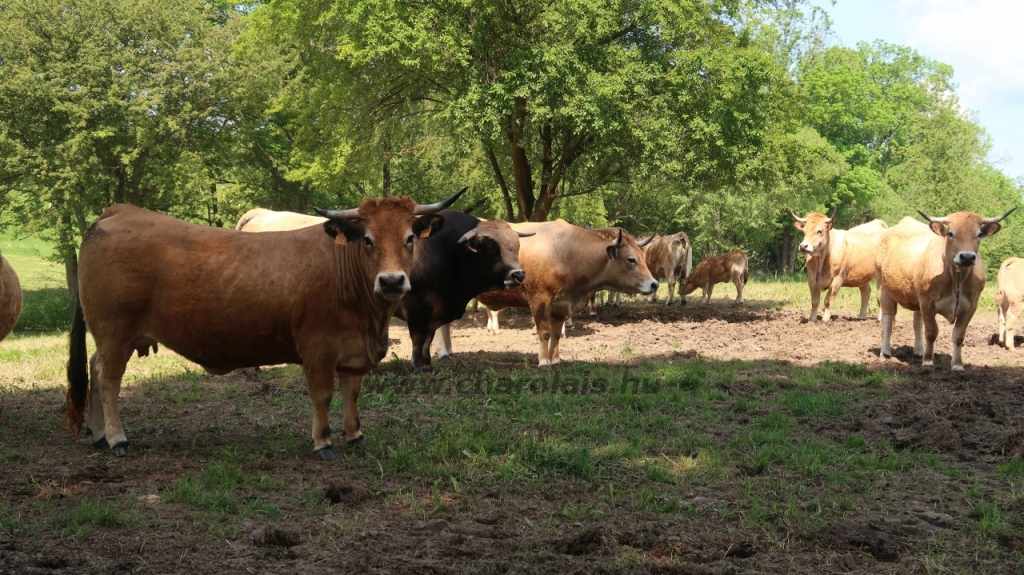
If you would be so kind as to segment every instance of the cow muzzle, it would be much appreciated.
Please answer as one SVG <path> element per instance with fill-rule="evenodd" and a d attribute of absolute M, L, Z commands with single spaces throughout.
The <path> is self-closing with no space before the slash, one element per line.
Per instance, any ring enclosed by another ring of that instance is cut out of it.
<path fill-rule="evenodd" d="M 656 292 L 659 286 L 659 281 L 652 280 L 644 283 L 640 291 L 641 295 L 649 295 Z"/>
<path fill-rule="evenodd" d="M 802 242 L 799 246 L 799 250 L 804 253 L 809 254 L 813 252 L 813 248 L 810 244 L 806 242 Z"/>
<path fill-rule="evenodd" d="M 514 270 L 509 273 L 504 283 L 506 287 L 511 288 L 517 287 L 525 282 L 526 275 L 524 270 L 518 269 L 520 270 Z"/>
<path fill-rule="evenodd" d="M 398 273 L 378 274 L 375 286 L 375 292 L 379 294 L 386 299 L 393 301 L 399 299 L 410 290 L 410 286 L 407 275 L 404 273 Z"/>
<path fill-rule="evenodd" d="M 974 252 L 959 252 L 954 259 L 954 263 L 959 266 L 965 268 L 973 266 L 977 260 L 977 254 Z"/>

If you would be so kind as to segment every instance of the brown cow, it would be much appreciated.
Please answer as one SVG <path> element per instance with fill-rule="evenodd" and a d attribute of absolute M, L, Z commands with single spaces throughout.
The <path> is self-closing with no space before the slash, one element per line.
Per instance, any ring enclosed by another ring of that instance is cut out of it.
<path fill-rule="evenodd" d="M 985 267 L 978 250 L 981 239 L 996 234 L 1001 226 L 997 223 L 1012 213 L 1012 209 L 998 218 L 984 218 L 976 213 L 960 212 L 938 219 L 919 212 L 930 223 L 926 225 L 908 216 L 883 234 L 875 258 L 883 332 L 880 357 L 886 358 L 892 355 L 890 340 L 897 304 L 914 312 L 915 354 L 923 355 L 923 366 L 934 366 L 933 348 L 938 332 L 936 313 L 954 324 L 952 337 L 953 349 L 951 370 L 963 371 L 961 353 L 967 327 L 976 310 L 986 279 Z M 926 342 L 922 344 L 922 323 Z"/>
<path fill-rule="evenodd" d="M 997 280 L 997 291 L 994 298 L 997 309 L 999 322 L 998 342 L 1011 351 L 1015 349 L 1015 329 L 1024 307 L 1024 259 L 1016 257 L 1011 257 L 1004 260 L 1000 267 Z"/>
<path fill-rule="evenodd" d="M 690 275 L 680 287 L 680 293 L 681 297 L 693 292 L 698 288 L 702 289 L 703 297 L 702 304 L 710 301 L 714 284 L 732 281 L 737 289 L 736 303 L 743 304 L 743 290 L 748 278 L 748 262 L 746 252 L 742 250 L 736 250 L 719 256 L 710 258 L 699 263 Z"/>
<path fill-rule="evenodd" d="M 818 212 L 810 212 L 806 218 L 800 218 L 790 209 L 796 228 L 804 232 L 804 238 L 799 247 L 800 251 L 806 254 L 806 266 L 811 297 L 811 310 L 809 321 L 814 322 L 818 320 L 818 309 L 822 290 L 826 292 L 822 321 L 829 321 L 831 317 L 831 306 L 841 287 L 858 287 L 861 293 L 860 319 L 867 319 L 870 291 L 870 283 L 875 274 L 874 257 L 881 235 L 888 227 L 884 221 L 877 219 L 847 230 L 833 229 L 834 218 Z"/>
<path fill-rule="evenodd" d="M 677 287 L 677 278 L 679 278 L 679 288 L 692 271 L 692 245 L 687 235 L 683 231 L 667 236 L 655 235 L 643 247 L 645 255 L 645 260 L 655 280 L 668 279 L 668 296 L 667 305 L 671 305 L 674 293 Z M 622 293 L 608 292 L 607 303 L 617 306 L 622 302 Z M 596 293 L 590 297 L 589 310 L 591 315 L 596 315 Z M 652 296 L 651 302 L 657 302 L 657 290 Z M 683 304 L 687 303 L 684 295 L 679 296 Z"/>
<path fill-rule="evenodd" d="M 256 234 L 195 225 L 129 205 L 117 205 L 107 209 L 89 231 L 81 245 L 79 265 L 79 302 L 72 327 L 68 371 L 67 419 L 76 436 L 82 429 L 87 394 L 90 406 L 89 427 L 95 444 L 107 443 L 115 455 L 124 455 L 128 443 L 117 413 L 121 378 L 132 352 L 146 353 L 159 342 L 217 375 L 248 366 L 287 363 L 302 363 L 314 412 L 312 430 L 314 449 L 325 461 L 334 459 L 327 411 L 334 393 L 334 377 L 337 372 L 343 399 L 344 428 L 350 444 L 364 444 L 356 404 L 363 374 L 376 367 L 386 354 L 390 319 L 410 285 L 407 273 L 412 263 L 414 239 L 442 228 L 444 219 L 434 214 L 453 202 L 458 195 L 436 205 L 418 206 L 408 196 L 365 200 L 357 209 L 319 212 L 330 220 L 320 225 L 292 231 Z M 85 326 L 95 337 L 96 351 L 86 372 Z"/>
<path fill-rule="evenodd" d="M 9 335 L 19 320 L 22 310 L 22 293 L 18 277 L 8 260 L 0 254 L 0 342 Z"/>
<path fill-rule="evenodd" d="M 657 288 L 657 281 L 651 277 L 637 242 L 620 228 L 613 239 L 607 239 L 599 233 L 578 227 L 559 219 L 551 222 L 510 224 L 517 232 L 537 234 L 521 240 L 519 259 L 527 275 L 524 286 L 510 290 L 486 292 L 477 299 L 493 311 L 508 307 L 525 307 L 531 310 L 539 338 L 539 366 L 559 364 L 559 344 L 562 326 L 572 311 L 585 305 L 590 294 L 603 289 L 614 289 L 627 292 L 649 294 Z"/>

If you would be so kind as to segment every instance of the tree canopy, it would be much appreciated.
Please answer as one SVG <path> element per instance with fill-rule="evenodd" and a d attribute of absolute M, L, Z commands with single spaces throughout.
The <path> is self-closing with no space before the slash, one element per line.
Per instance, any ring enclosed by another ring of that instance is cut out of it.
<path fill-rule="evenodd" d="M 800 212 L 837 210 L 841 228 L 879 217 L 892 224 L 919 209 L 940 215 L 965 209 L 994 215 L 1021 203 L 1024 183 L 1011 180 L 987 161 L 990 139 L 958 101 L 950 67 L 906 47 L 879 42 L 849 47 L 832 44 L 828 16 L 800 0 L 521 0 L 450 0 L 423 3 L 406 0 L 279 0 L 239 5 L 216 0 L 0 0 L 0 224 L 55 239 L 70 275 L 74 273 L 76 244 L 100 212 L 114 202 L 128 202 L 205 224 L 229 226 L 243 211 L 256 206 L 306 212 L 314 205 L 354 205 L 367 196 L 407 194 L 432 202 L 467 184 L 472 190 L 464 206 L 482 217 L 537 221 L 558 217 L 583 225 L 621 225 L 637 233 L 685 230 L 694 241 L 698 258 L 743 246 L 758 270 L 791 273 L 800 265 L 788 207 Z M 991 268 L 1012 252 L 1024 229 L 1013 221 L 984 248 Z"/>

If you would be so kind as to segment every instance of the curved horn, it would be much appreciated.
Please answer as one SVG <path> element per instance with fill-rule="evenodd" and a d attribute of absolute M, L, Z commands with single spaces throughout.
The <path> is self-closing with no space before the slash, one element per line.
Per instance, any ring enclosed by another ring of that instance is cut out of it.
<path fill-rule="evenodd" d="M 622 230 L 620 227 L 619 230 L 618 236 L 616 240 L 614 240 L 612 245 L 615 247 L 619 247 L 621 246 L 622 238 Z"/>
<path fill-rule="evenodd" d="M 518 236 L 518 237 L 522 238 L 529 237 L 536 235 L 536 232 L 524 233 L 520 232 L 516 232 Z"/>
<path fill-rule="evenodd" d="M 793 211 L 792 209 L 787 207 L 788 210 L 791 215 L 794 219 L 794 220 L 799 222 L 802 223 L 806 223 L 806 218 L 801 218 L 796 215 Z"/>
<path fill-rule="evenodd" d="M 457 243 L 461 244 L 467 241 L 476 237 L 478 233 L 478 229 L 472 229 L 464 234 L 457 242 Z"/>
<path fill-rule="evenodd" d="M 423 215 L 432 214 L 450 207 L 464 193 L 468 190 L 468 186 L 463 188 L 458 192 L 452 196 L 438 203 L 426 205 L 417 205 L 414 211 L 414 215 Z"/>
<path fill-rule="evenodd" d="M 339 210 L 327 210 L 315 207 L 312 207 L 314 211 L 321 216 L 330 219 L 357 219 L 360 217 L 358 208 Z"/>
<path fill-rule="evenodd" d="M 984 225 L 1001 221 L 1007 217 L 1018 208 L 1015 207 L 1000 216 L 995 218 L 982 218 L 982 224 Z"/>
<path fill-rule="evenodd" d="M 948 223 L 948 217 L 934 218 L 920 210 L 917 210 L 919 214 L 929 222 Z"/>
<path fill-rule="evenodd" d="M 836 216 L 838 209 L 838 205 L 834 207 L 834 208 L 832 216 L 830 217 L 828 221 L 831 222 L 833 222 Z"/>
<path fill-rule="evenodd" d="M 654 234 L 642 241 L 637 243 L 638 247 L 643 247 L 647 245 L 657 236 L 657 232 L 654 233 Z"/>

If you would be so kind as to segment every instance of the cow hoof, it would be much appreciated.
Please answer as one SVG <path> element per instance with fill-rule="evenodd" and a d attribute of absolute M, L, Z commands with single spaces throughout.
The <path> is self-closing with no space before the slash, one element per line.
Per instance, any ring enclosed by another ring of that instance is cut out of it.
<path fill-rule="evenodd" d="M 413 371 L 416 372 L 427 372 L 432 371 L 433 367 L 431 364 L 423 364 L 425 365 L 415 366 L 413 367 Z"/>
<path fill-rule="evenodd" d="M 97 449 L 103 449 L 108 448 L 108 444 L 106 440 L 105 436 L 93 441 L 92 446 Z"/>
<path fill-rule="evenodd" d="M 347 441 L 347 447 L 350 449 L 354 449 L 362 451 L 366 449 L 367 443 L 365 436 L 361 436 L 355 439 Z"/>
<path fill-rule="evenodd" d="M 333 461 L 337 459 L 337 457 L 331 446 L 328 446 L 315 451 L 316 454 L 323 460 L 329 462 Z"/>
<path fill-rule="evenodd" d="M 953 365 L 952 367 L 951 365 L 951 370 L 955 372 L 964 372 L 964 366 L 962 365 Z"/>
<path fill-rule="evenodd" d="M 110 448 L 112 454 L 117 457 L 122 457 L 126 455 L 128 450 L 128 441 L 121 441 L 116 444 Z"/>
<path fill-rule="evenodd" d="M 452 356 L 450 355 L 443 355 L 445 356 L 440 356 L 438 357 L 438 361 L 446 363 L 450 363 L 452 360 Z"/>

